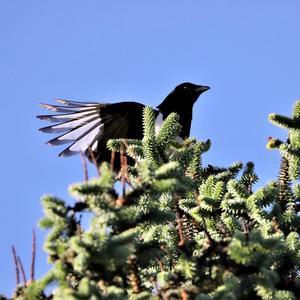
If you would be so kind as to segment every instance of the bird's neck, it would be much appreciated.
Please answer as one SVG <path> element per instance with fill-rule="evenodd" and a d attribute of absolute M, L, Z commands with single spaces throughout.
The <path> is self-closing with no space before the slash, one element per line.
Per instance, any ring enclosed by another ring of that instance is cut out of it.
<path fill-rule="evenodd" d="M 164 119 L 171 113 L 174 112 L 178 114 L 180 118 L 180 123 L 182 126 L 182 130 L 180 134 L 179 135 L 180 137 L 185 138 L 189 136 L 191 124 L 192 114 L 193 105 L 191 105 L 188 103 L 182 103 L 185 101 L 179 101 L 173 97 L 172 98 L 172 94 L 170 94 L 157 108 L 159 109 L 162 114 Z"/>
<path fill-rule="evenodd" d="M 188 103 L 182 98 L 177 96 L 172 93 L 166 97 L 162 103 L 158 106 L 156 107 L 164 114 L 170 114 L 171 112 L 175 112 L 179 114 L 182 113 L 188 113 L 189 111 L 192 112 L 192 110 L 193 104 Z"/>

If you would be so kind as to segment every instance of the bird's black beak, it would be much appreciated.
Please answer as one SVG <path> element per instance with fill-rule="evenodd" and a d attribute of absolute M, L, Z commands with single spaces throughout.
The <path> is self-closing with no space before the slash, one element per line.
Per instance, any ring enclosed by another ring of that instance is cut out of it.
<path fill-rule="evenodd" d="M 204 86 L 200 85 L 195 88 L 196 93 L 200 93 L 199 94 L 204 92 L 210 89 L 210 87 L 208 86 Z"/>

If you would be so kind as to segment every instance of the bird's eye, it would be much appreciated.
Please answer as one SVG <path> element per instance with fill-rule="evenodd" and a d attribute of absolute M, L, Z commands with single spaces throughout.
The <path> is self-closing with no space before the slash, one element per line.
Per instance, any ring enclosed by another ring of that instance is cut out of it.
<path fill-rule="evenodd" d="M 183 85 L 183 89 L 185 89 L 186 91 L 187 87 L 186 84 L 184 87 Z"/>

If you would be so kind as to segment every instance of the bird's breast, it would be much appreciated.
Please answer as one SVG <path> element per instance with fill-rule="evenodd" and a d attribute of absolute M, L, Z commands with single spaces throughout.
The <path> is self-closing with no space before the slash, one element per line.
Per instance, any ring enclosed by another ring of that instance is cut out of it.
<path fill-rule="evenodd" d="M 161 128 L 163 121 L 163 116 L 161 112 L 160 111 L 157 117 L 156 116 L 155 125 L 155 131 L 157 135 L 158 133 Z"/>

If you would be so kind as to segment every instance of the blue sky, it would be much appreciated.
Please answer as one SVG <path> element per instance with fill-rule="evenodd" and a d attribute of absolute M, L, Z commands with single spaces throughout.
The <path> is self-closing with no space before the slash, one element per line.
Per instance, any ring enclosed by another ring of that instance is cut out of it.
<path fill-rule="evenodd" d="M 11 293 L 15 283 L 14 269 L 10 249 L 11 245 L 15 245 L 27 270 L 29 270 L 31 246 L 31 231 L 43 215 L 40 200 L 41 195 L 48 193 L 70 200 L 67 191 L 68 184 L 83 180 L 83 173 L 79 157 L 63 159 L 56 156 L 60 149 L 45 146 L 44 142 L 52 137 L 36 130 L 46 124 L 36 119 L 35 115 L 44 113 L 38 106 L 38 102 L 49 102 L 58 97 L 82 101 L 86 100 L 110 102 L 132 100 L 155 106 L 178 84 L 185 81 L 209 85 L 212 89 L 201 96 L 195 106 L 191 134 L 199 139 L 212 139 L 212 149 L 204 158 L 204 163 L 225 166 L 235 161 L 254 161 L 262 185 L 277 175 L 279 157 L 278 153 L 266 150 L 265 146 L 268 136 L 285 137 L 285 132 L 268 123 L 267 118 L 270 112 L 289 114 L 294 101 L 300 98 L 299 73 L 300 61 L 300 2 L 295 0 L 210 1 L 194 0 L 185 1 L 173 0 L 82 1 L 70 0 L 19 1 L 1 0 L 0 5 L 0 59 L 1 143 L 0 152 L 1 170 L 1 198 L 2 208 L 0 212 L 0 292 Z M 42 276 L 48 268 L 42 248 L 45 232 L 38 230 L 37 277 Z M 91 167 L 91 174 L 96 174 Z"/>

